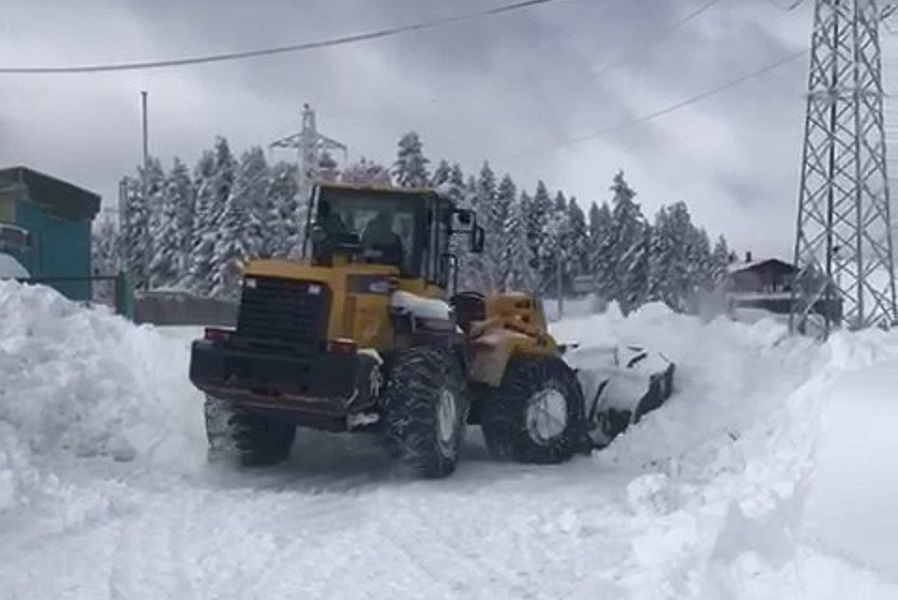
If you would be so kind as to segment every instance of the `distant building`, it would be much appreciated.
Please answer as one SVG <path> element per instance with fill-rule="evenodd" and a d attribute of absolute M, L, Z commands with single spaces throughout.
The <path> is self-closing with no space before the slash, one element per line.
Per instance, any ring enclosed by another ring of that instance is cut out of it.
<path fill-rule="evenodd" d="M 761 309 L 772 313 L 787 315 L 792 311 L 792 289 L 798 270 L 794 265 L 775 258 L 753 260 L 751 253 L 747 253 L 744 262 L 733 261 L 729 264 L 726 275 L 725 290 L 728 305 L 731 310 L 740 308 Z M 838 298 L 828 301 L 822 297 L 815 305 L 814 312 L 820 314 L 828 312 L 831 318 L 838 322 L 841 318 L 842 301 Z"/>
<path fill-rule="evenodd" d="M 792 264 L 774 258 L 759 260 L 752 260 L 752 254 L 748 253 L 745 262 L 732 262 L 728 267 L 727 273 L 728 281 L 728 290 L 731 294 L 743 296 L 764 296 L 768 297 L 791 296 L 792 282 L 797 270 Z"/>
<path fill-rule="evenodd" d="M 91 274 L 91 224 L 100 207 L 100 196 L 63 181 L 24 167 L 0 168 L 0 252 L 13 257 L 27 270 L 33 280 L 43 281 L 73 300 L 90 300 L 92 295 Z"/>

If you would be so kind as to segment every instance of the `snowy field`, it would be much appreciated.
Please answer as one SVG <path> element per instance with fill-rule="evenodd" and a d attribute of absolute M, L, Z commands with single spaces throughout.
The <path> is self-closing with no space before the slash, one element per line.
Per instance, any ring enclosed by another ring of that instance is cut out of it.
<path fill-rule="evenodd" d="M 787 337 L 782 324 L 766 320 L 748 324 L 720 319 L 706 324 L 652 305 L 627 320 L 612 315 L 571 317 L 552 326 L 560 339 L 602 345 L 612 341 L 639 343 L 664 351 L 678 363 L 678 387 L 670 402 L 601 452 L 552 468 L 491 463 L 474 429 L 456 476 L 439 482 L 412 481 L 395 474 L 371 439 L 300 433 L 290 462 L 274 469 L 244 473 L 206 465 L 200 396 L 186 380 L 190 339 L 197 330 L 136 327 L 102 311 L 81 309 L 46 290 L 0 281 L 0 595 L 1 599 L 382 598 L 849 599 L 898 599 L 898 444 L 893 433 L 898 427 L 898 335 L 875 332 L 836 336 L 826 345 Z"/>

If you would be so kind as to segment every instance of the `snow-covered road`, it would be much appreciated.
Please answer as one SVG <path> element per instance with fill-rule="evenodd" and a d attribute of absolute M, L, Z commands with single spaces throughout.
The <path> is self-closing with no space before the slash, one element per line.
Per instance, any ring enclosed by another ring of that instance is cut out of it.
<path fill-rule="evenodd" d="M 898 489 L 885 477 L 896 464 L 872 455 L 880 444 L 893 447 L 898 411 L 886 405 L 898 366 L 898 335 L 877 333 L 837 336 L 825 346 L 787 337 L 781 325 L 766 320 L 748 326 L 723 320 L 705 323 L 651 306 L 627 320 L 609 315 L 566 320 L 553 326 L 558 337 L 590 345 L 622 340 L 661 349 L 678 363 L 678 389 L 670 402 L 601 452 L 554 468 L 491 463 L 476 430 L 471 430 L 459 471 L 449 480 L 421 482 L 396 475 L 372 439 L 301 432 L 289 463 L 275 469 L 247 472 L 206 465 L 200 398 L 186 380 L 189 332 L 135 327 L 106 313 L 78 308 L 45 290 L 0 281 L 0 594 L 0 598 L 429 598 L 796 598 L 898 598 L 898 571 L 887 535 L 866 546 L 857 537 L 895 530 Z M 871 483 L 877 499 L 857 489 Z M 838 426 L 850 415 L 851 430 Z"/>

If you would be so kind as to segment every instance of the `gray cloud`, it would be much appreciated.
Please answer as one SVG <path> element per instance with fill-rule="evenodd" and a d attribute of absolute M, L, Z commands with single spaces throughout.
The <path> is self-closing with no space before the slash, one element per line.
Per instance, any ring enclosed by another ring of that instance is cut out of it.
<path fill-rule="evenodd" d="M 666 26 L 702 4 L 696 0 L 564 0 L 521 12 L 327 50 L 182 69 L 43 78 L 3 77 L 0 93 L 0 164 L 25 163 L 65 177 L 114 199 L 117 180 L 132 169 L 139 156 L 138 90 L 150 90 L 151 149 L 167 163 L 175 154 L 192 163 L 217 134 L 227 135 L 236 150 L 269 142 L 299 128 L 299 107 L 308 100 L 317 110 L 320 129 L 350 145 L 351 155 L 391 162 L 398 137 L 411 128 L 420 132 L 430 158 L 458 160 L 471 173 L 486 159 L 528 188 L 540 178 L 585 202 L 607 199 L 610 180 L 617 168 L 625 169 L 649 216 L 662 204 L 686 199 L 700 224 L 758 252 L 788 254 L 797 188 L 806 62 L 801 60 L 653 122 L 569 146 L 565 142 L 641 116 L 711 88 L 808 45 L 811 22 L 807 7 L 786 14 L 768 3 L 724 0 L 678 31 L 659 39 Z M 494 6 L 500 1 L 378 0 L 277 0 L 198 2 L 85 0 L 81 2 L 8 0 L 0 20 L 2 64 L 56 64 L 165 58 L 280 45 L 387 27 Z M 629 58 L 611 71 L 598 75 L 622 56 Z"/>

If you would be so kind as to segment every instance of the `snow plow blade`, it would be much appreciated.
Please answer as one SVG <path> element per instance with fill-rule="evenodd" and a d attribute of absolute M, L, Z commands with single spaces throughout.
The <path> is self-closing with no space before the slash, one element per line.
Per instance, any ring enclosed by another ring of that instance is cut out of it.
<path fill-rule="evenodd" d="M 574 344 L 566 344 L 564 357 L 567 363 L 575 369 L 584 392 L 589 438 L 593 448 L 603 448 L 631 425 L 639 422 L 644 415 L 662 406 L 674 392 L 674 363 L 662 353 L 651 351 L 639 346 L 614 346 L 579 348 Z"/>

